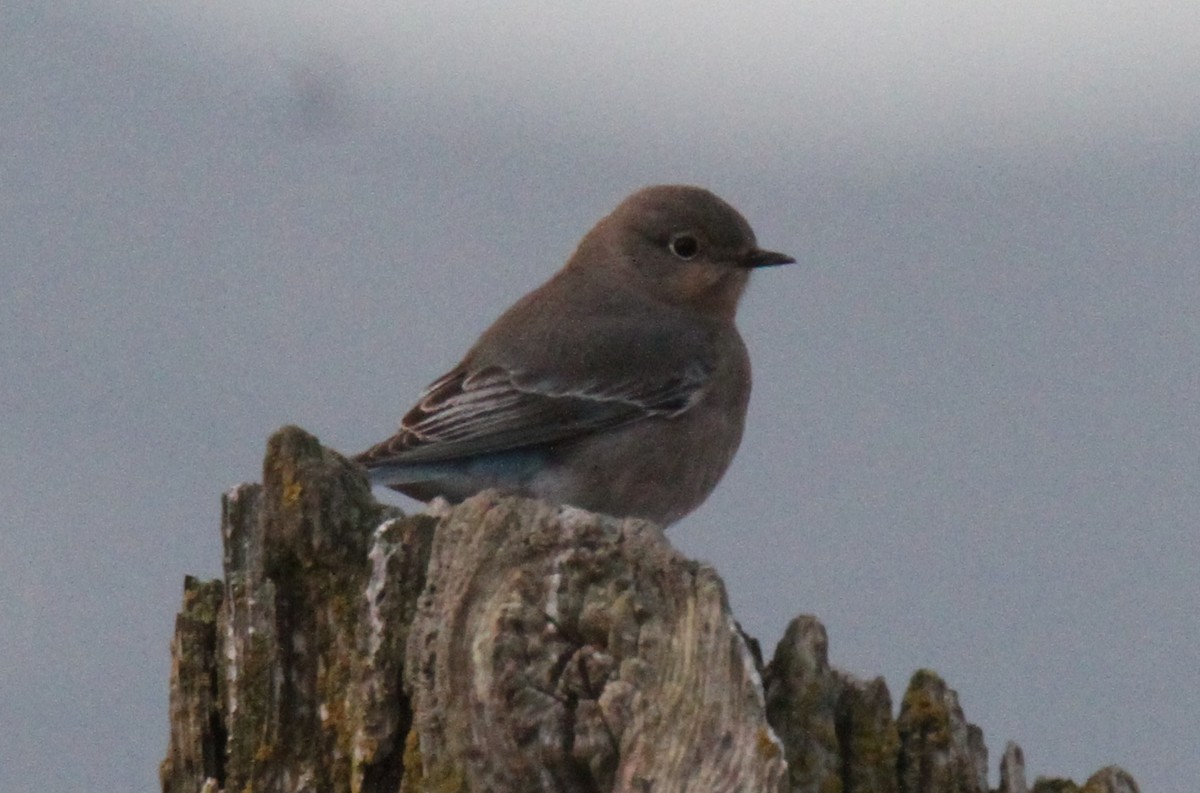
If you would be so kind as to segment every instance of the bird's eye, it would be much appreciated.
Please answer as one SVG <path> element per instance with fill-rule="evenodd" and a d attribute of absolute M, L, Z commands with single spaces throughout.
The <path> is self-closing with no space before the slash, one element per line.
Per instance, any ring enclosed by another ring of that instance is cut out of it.
<path fill-rule="evenodd" d="M 699 250 L 699 244 L 696 238 L 690 234 L 682 233 L 672 237 L 668 245 L 670 251 L 679 258 L 685 260 L 690 260 L 695 257 Z"/>

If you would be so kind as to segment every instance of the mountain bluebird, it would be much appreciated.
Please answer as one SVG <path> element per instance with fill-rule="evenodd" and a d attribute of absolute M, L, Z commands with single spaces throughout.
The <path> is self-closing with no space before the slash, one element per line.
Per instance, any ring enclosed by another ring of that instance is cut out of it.
<path fill-rule="evenodd" d="M 795 262 L 788 255 L 758 248 L 753 230 L 737 211 L 709 191 L 689 186 L 655 186 L 635 192 L 584 236 L 573 256 L 555 276 L 512 306 L 484 333 L 456 367 L 430 385 L 403 419 L 398 433 L 355 457 L 378 483 L 424 501 L 439 495 L 456 502 L 488 487 L 613 515 L 645 517 L 666 527 L 694 509 L 710 494 L 732 460 L 741 438 L 751 385 L 748 355 L 733 319 L 752 268 Z"/>

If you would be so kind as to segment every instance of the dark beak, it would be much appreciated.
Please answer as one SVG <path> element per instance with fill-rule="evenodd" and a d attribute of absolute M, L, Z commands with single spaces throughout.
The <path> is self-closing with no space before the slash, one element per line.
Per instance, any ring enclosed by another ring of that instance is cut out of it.
<path fill-rule="evenodd" d="M 796 260 L 792 257 L 782 253 L 766 250 L 756 248 L 749 251 L 742 257 L 741 266 L 747 268 L 756 268 L 770 266 L 774 266 L 795 263 Z"/>

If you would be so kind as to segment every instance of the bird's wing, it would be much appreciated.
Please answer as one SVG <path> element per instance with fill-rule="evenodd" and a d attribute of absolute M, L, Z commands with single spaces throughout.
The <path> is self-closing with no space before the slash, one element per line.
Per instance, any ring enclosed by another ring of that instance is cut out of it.
<path fill-rule="evenodd" d="M 355 460 L 369 468 L 387 464 L 432 462 L 527 447 L 566 439 L 650 417 L 673 417 L 686 411 L 702 397 L 711 376 L 711 369 L 698 364 L 675 375 L 610 383 L 591 382 L 568 384 L 543 377 L 535 377 L 494 366 L 475 371 L 455 369 L 432 383 L 403 419 L 396 435 L 356 456 Z"/>

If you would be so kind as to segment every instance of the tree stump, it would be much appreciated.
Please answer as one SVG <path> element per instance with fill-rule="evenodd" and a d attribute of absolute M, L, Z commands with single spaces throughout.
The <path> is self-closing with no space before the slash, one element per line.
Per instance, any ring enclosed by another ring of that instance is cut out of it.
<path fill-rule="evenodd" d="M 292 426 L 269 439 L 262 485 L 241 485 L 223 497 L 224 580 L 203 583 L 188 577 L 172 648 L 169 745 L 161 771 L 163 793 L 295 791 L 369 793 L 556 791 L 653 793 L 694 792 L 933 793 L 988 790 L 982 731 L 965 721 L 955 693 L 931 671 L 915 674 L 895 720 L 884 680 L 860 681 L 829 666 L 825 630 L 814 617 L 796 617 L 766 667 L 731 615 L 722 581 L 710 567 L 682 558 L 652 523 L 484 492 L 454 507 L 442 504 L 410 518 L 373 500 L 361 469 Z M 1021 751 L 1011 743 L 1001 761 L 1001 793 L 1027 793 Z M 1138 791 L 1129 774 L 1110 766 L 1077 789 L 1090 793 Z M 1038 780 L 1032 791 L 1057 790 L 1067 780 Z"/>

